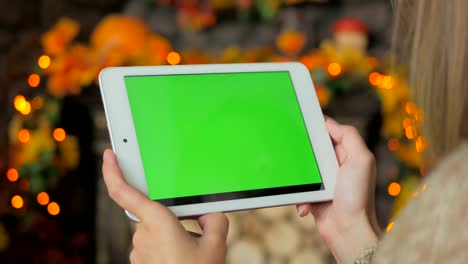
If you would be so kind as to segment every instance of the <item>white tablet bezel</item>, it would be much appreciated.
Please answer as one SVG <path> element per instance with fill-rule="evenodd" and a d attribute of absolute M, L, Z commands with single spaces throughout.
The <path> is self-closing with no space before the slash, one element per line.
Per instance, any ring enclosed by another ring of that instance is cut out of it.
<path fill-rule="evenodd" d="M 143 167 L 124 80 L 124 76 L 190 74 L 220 73 L 289 71 L 290 74 L 320 172 L 324 186 L 322 190 L 315 191 L 230 200 L 185 205 L 171 206 L 170 209 L 179 217 L 195 216 L 212 212 L 223 212 L 310 202 L 318 202 L 331 200 L 333 196 L 335 181 L 338 169 L 338 165 L 331 140 L 326 129 L 325 122 L 308 69 L 304 65 L 294 62 L 284 63 L 253 63 L 194 65 L 162 66 L 127 67 L 111 67 L 102 70 L 99 76 L 99 82 L 112 146 L 127 182 L 146 194 L 148 193 Z"/>

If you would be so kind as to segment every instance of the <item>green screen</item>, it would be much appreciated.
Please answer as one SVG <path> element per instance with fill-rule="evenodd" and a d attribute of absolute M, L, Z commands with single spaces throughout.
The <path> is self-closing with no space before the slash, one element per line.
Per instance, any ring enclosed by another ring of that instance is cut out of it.
<path fill-rule="evenodd" d="M 241 191 L 318 183 L 322 182 L 289 72 L 260 72 L 250 73 L 193 74 L 148 76 L 125 76 L 126 86 L 150 198 L 155 200 Z"/>

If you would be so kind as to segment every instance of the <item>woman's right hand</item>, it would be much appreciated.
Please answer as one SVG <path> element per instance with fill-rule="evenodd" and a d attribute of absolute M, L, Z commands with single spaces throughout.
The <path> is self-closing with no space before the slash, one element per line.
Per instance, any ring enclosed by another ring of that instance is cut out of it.
<path fill-rule="evenodd" d="M 156 263 L 160 264 L 189 263 L 219 264 L 225 263 L 226 247 L 226 239 L 229 223 L 225 215 L 220 213 L 206 214 L 197 219 L 203 231 L 202 235 L 194 235 L 186 231 L 172 211 L 160 204 L 151 200 L 145 195 L 126 182 L 115 155 L 111 150 L 106 150 L 103 157 L 103 174 L 105 183 L 110 196 L 121 207 L 135 214 L 140 221 L 136 226 L 136 230 L 133 236 L 133 248 L 130 258 L 131 263 Z"/>
<path fill-rule="evenodd" d="M 365 249 L 375 246 L 378 240 L 379 227 L 376 220 L 374 196 L 375 188 L 375 160 L 372 154 L 367 148 L 357 130 L 353 127 L 339 124 L 331 119 L 327 119 L 326 125 L 333 142 L 335 151 L 339 164 L 339 169 L 336 181 L 333 201 L 315 204 L 304 204 L 296 206 L 301 217 L 313 213 L 319 233 L 339 263 L 352 263 Z"/>

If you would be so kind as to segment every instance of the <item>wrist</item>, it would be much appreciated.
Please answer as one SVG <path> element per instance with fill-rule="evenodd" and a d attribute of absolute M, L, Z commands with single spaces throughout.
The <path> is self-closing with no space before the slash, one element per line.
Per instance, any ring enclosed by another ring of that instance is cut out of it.
<path fill-rule="evenodd" d="M 338 234 L 337 233 L 334 240 L 328 243 L 332 252 L 338 263 L 353 263 L 365 250 L 376 246 L 378 241 L 378 237 L 367 217 L 362 217 L 361 220 L 354 221 L 354 224 L 350 226 Z"/>

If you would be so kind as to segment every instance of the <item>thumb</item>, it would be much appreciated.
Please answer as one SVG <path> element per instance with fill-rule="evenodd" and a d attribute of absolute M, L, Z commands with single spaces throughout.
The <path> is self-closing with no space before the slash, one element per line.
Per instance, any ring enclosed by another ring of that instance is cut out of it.
<path fill-rule="evenodd" d="M 143 222 L 146 220 L 165 222 L 177 222 L 177 218 L 172 213 L 169 209 L 158 203 L 151 201 L 148 197 L 132 186 L 127 183 L 118 165 L 117 158 L 111 150 L 105 150 L 103 158 L 103 164 L 102 168 L 105 185 L 111 198 L 120 206 L 135 215 Z"/>
<path fill-rule="evenodd" d="M 228 234 L 229 222 L 226 216 L 222 213 L 214 213 L 205 215 L 199 217 L 198 221 L 203 231 L 203 234 L 201 238 L 202 242 L 210 246 L 214 244 L 215 245 L 221 243 L 225 243 Z"/>

